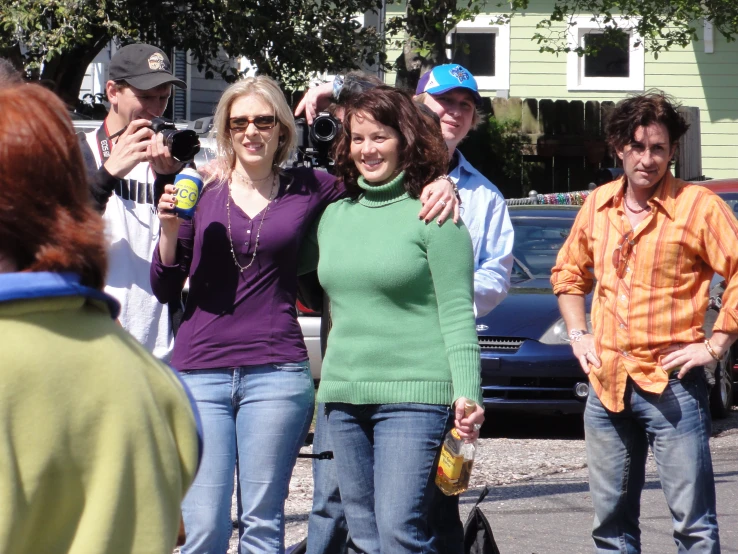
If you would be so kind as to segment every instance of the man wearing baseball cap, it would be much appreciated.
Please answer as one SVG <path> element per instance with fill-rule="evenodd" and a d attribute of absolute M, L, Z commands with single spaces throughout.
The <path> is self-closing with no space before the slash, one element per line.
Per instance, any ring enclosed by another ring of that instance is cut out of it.
<path fill-rule="evenodd" d="M 110 63 L 106 92 L 111 108 L 100 129 L 86 133 L 81 145 L 88 171 L 92 196 L 98 210 L 103 212 L 109 243 L 109 264 L 106 291 L 121 302 L 120 324 L 158 358 L 167 361 L 173 345 L 171 314 L 182 307 L 161 305 L 151 293 L 149 267 L 159 234 L 159 222 L 155 207 L 165 184 L 172 183 L 176 173 L 182 169 L 183 164 L 173 159 L 160 133 L 155 134 L 150 127 L 152 119 L 164 114 L 174 85 L 185 89 L 187 84 L 173 75 L 169 58 L 157 47 L 145 44 L 132 44 L 117 50 Z"/>
<path fill-rule="evenodd" d="M 503 300 L 509 288 L 512 265 L 513 230 L 504 197 L 496 187 L 464 158 L 456 146 L 482 121 L 478 109 L 482 101 L 475 78 L 467 69 L 457 64 L 444 64 L 436 67 L 422 75 L 417 86 L 415 100 L 425 105 L 440 117 L 441 131 L 449 151 L 450 160 L 448 174 L 458 188 L 461 204 L 461 216 L 469 229 L 473 244 L 475 265 L 474 278 L 474 292 L 475 312 L 477 316 L 486 315 Z M 461 554 L 460 546 L 463 542 L 463 528 L 459 514 L 459 496 L 446 496 L 438 490 L 430 524 L 439 542 L 439 552 L 450 554 Z"/>

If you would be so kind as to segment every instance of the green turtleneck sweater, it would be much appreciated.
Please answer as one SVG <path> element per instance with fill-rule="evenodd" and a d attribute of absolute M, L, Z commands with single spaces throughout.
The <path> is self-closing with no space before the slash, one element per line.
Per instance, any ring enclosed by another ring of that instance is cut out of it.
<path fill-rule="evenodd" d="M 329 205 L 317 223 L 303 250 L 303 270 L 309 270 L 319 255 L 318 276 L 331 301 L 332 327 L 322 368 L 317 401 L 359 404 L 414 403 L 449 405 L 459 397 L 466 397 L 481 403 L 480 355 L 473 311 L 473 257 L 470 236 L 463 223 L 455 225 L 450 221 L 441 226 L 419 220 L 420 201 L 409 197 L 403 186 L 403 173 L 392 181 L 380 186 L 373 186 L 360 179 L 359 184 L 364 191 L 358 200 L 344 199 Z"/>

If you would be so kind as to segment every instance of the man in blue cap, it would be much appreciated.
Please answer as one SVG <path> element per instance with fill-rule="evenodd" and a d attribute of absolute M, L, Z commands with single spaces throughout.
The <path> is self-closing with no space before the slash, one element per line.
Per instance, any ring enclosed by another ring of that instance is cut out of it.
<path fill-rule="evenodd" d="M 457 147 L 482 120 L 477 108 L 482 104 L 476 81 L 468 70 L 457 64 L 444 64 L 436 67 L 422 76 L 417 86 L 415 100 L 425 105 L 438 115 L 444 140 L 448 148 L 450 158 L 448 174 L 458 188 L 461 201 L 461 218 L 470 230 L 474 249 L 475 261 L 474 285 L 475 291 L 475 311 L 477 316 L 484 316 L 500 303 L 509 290 L 512 259 L 513 231 L 504 199 L 498 188 L 494 185 L 467 161 Z"/>
<path fill-rule="evenodd" d="M 461 216 L 470 231 L 475 258 L 474 289 L 475 312 L 477 316 L 486 315 L 504 299 L 509 288 L 512 263 L 513 230 L 504 198 L 497 188 L 464 158 L 457 146 L 482 121 L 478 108 L 482 102 L 475 79 L 468 70 L 457 64 L 444 64 L 436 67 L 422 76 L 417 86 L 415 100 L 430 108 L 439 118 L 442 134 L 449 151 L 449 178 L 456 184 L 461 200 Z M 446 496 L 438 489 L 430 523 L 439 542 L 438 551 L 447 554 L 462 554 L 463 528 L 459 514 L 459 496 Z"/>

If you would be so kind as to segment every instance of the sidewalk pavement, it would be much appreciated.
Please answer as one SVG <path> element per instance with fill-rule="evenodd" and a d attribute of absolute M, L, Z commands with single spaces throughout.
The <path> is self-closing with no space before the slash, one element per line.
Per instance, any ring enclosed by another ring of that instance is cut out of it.
<path fill-rule="evenodd" d="M 493 488 L 481 506 L 490 523 L 501 554 L 591 554 L 593 549 L 590 533 L 593 515 L 588 486 L 588 472 L 584 469 L 557 474 Z M 718 516 L 723 554 L 738 554 L 738 429 L 732 429 L 710 441 L 717 484 Z M 645 488 L 643 492 L 641 508 L 642 551 L 646 554 L 675 554 L 677 549 L 672 537 L 671 517 L 662 492 L 653 459 L 649 457 Z M 479 495 L 479 489 L 464 494 L 461 500 L 461 512 L 463 521 Z"/>

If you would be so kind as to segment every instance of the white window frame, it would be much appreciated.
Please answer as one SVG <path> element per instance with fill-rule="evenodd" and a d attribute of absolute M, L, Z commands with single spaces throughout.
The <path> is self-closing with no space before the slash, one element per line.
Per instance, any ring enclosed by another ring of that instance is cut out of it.
<path fill-rule="evenodd" d="M 491 91 L 509 91 L 510 87 L 510 24 L 497 24 L 498 17 L 493 15 L 479 15 L 472 21 L 462 21 L 447 36 L 447 40 L 450 44 L 455 32 L 462 33 L 466 32 L 475 33 L 489 33 L 495 35 L 495 76 L 473 75 L 480 90 Z M 450 60 L 452 56 L 451 49 L 447 49 L 446 54 Z"/>
<path fill-rule="evenodd" d="M 584 77 L 584 58 L 572 51 L 567 54 L 567 87 L 569 91 L 619 91 L 624 92 L 645 90 L 645 52 L 642 39 L 635 29 L 637 21 L 614 17 L 618 27 L 629 34 L 629 77 Z M 605 26 L 604 21 L 600 18 L 574 18 L 575 25 L 570 25 L 567 32 L 568 38 L 568 45 L 572 50 L 580 46 L 584 46 L 584 35 L 601 32 Z"/>

